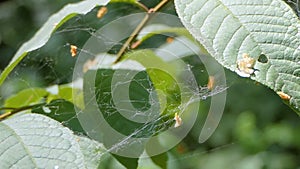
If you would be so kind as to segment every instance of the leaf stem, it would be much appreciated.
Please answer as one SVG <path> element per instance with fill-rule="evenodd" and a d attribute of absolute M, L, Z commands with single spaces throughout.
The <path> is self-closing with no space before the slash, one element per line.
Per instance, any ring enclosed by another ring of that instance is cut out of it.
<path fill-rule="evenodd" d="M 122 58 L 124 53 L 125 53 L 126 49 L 127 49 L 134 39 L 146 24 L 149 20 L 150 19 L 152 14 L 156 12 L 163 7 L 166 3 L 170 1 L 171 0 L 163 0 L 153 8 L 149 9 L 146 7 L 143 9 L 147 10 L 147 13 L 143 19 L 140 23 L 131 34 L 127 40 L 123 45 L 122 47 L 117 54 L 117 58 L 114 62 L 114 64 L 118 63 Z M 141 5 L 140 3 L 140 6 L 144 6 L 143 4 Z"/>
<path fill-rule="evenodd" d="M 136 4 L 141 8 L 147 12 L 148 12 L 149 8 L 148 10 L 148 7 L 141 3 L 137 1 Z"/>
<path fill-rule="evenodd" d="M 6 112 L 8 113 L 1 114 L 0 117 L 0 121 L 4 120 L 5 119 L 11 115 L 12 115 L 12 112 Z"/>
<path fill-rule="evenodd" d="M 13 110 L 17 108 L 9 107 L 1 107 L 0 110 Z"/>
<path fill-rule="evenodd" d="M 160 3 L 153 8 L 148 11 L 149 14 L 149 12 L 152 13 L 156 12 L 166 4 L 169 0 L 162 0 Z"/>
<path fill-rule="evenodd" d="M 1 121 L 9 117 L 10 116 L 25 110 L 28 110 L 38 106 L 44 105 L 46 103 L 40 103 L 38 104 L 27 106 L 16 108 L 8 107 L 4 107 L 0 108 L 0 110 L 13 110 L 11 111 L 10 111 L 0 115 L 0 121 Z"/>
<path fill-rule="evenodd" d="M 126 50 L 126 49 L 133 40 L 141 30 L 148 21 L 149 19 L 149 14 L 146 14 L 142 21 L 140 23 L 133 32 L 127 40 L 123 45 L 121 49 L 120 50 L 117 55 L 117 59 L 114 62 L 114 64 L 118 63 L 122 58 L 123 55 Z"/>

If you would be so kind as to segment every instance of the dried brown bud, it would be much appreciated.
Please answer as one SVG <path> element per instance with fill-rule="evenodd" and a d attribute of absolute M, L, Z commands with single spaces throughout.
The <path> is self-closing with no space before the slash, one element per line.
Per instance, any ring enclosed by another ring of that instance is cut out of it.
<path fill-rule="evenodd" d="M 75 57 L 77 54 L 77 46 L 73 45 L 70 45 L 70 52 L 72 57 Z"/>
<path fill-rule="evenodd" d="M 280 99 L 286 100 L 290 100 L 291 96 L 289 96 L 289 95 L 284 93 L 284 92 L 279 91 L 279 92 L 276 93 L 282 98 Z"/>
<path fill-rule="evenodd" d="M 178 113 L 175 113 L 175 118 L 174 116 L 175 123 L 174 127 L 176 128 L 182 125 L 182 120 L 179 116 Z"/>
<path fill-rule="evenodd" d="M 99 19 L 103 17 L 107 12 L 108 11 L 106 7 L 102 7 L 98 10 L 97 14 L 97 18 L 99 18 Z"/>
<path fill-rule="evenodd" d="M 138 47 L 141 43 L 141 41 L 139 40 L 135 42 L 131 45 L 131 49 L 134 49 Z"/>
<path fill-rule="evenodd" d="M 166 40 L 167 43 L 172 43 L 174 40 L 174 38 L 172 37 L 168 37 Z"/>
<path fill-rule="evenodd" d="M 215 80 L 214 76 L 209 76 L 207 87 L 210 91 L 211 90 L 214 88 L 215 84 Z"/>

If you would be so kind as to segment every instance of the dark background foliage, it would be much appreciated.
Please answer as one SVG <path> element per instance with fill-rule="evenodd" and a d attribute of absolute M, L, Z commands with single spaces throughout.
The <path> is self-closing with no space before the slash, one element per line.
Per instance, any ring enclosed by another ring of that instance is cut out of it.
<path fill-rule="evenodd" d="M 202 103 L 199 112 L 199 116 L 194 127 L 187 137 L 178 145 L 168 152 L 169 157 L 168 164 L 178 168 L 250 168 L 291 169 L 300 167 L 300 120 L 296 113 L 283 103 L 279 97 L 271 90 L 261 85 L 249 80 L 239 77 L 230 71 L 226 71 L 228 89 L 227 102 L 223 117 L 217 130 L 207 142 L 200 144 L 197 141 L 199 133 L 205 119 L 209 104 L 209 98 Z M 69 55 L 69 47 L 65 44 L 71 41 L 80 45 L 84 43 L 84 39 L 88 38 L 89 32 L 80 32 L 85 28 L 98 28 L 117 17 L 136 12 L 141 12 L 141 10 L 135 6 L 123 3 L 109 5 L 109 10 L 114 12 L 100 22 L 96 22 L 88 17 L 79 16 L 69 21 L 61 28 L 62 30 L 73 26 L 80 27 L 77 31 L 68 33 L 56 33 L 46 46 L 38 50 L 31 53 L 27 59 L 25 59 L 0 89 L 0 101 L 16 93 L 22 89 L 39 86 L 47 86 L 53 84 L 61 84 L 70 82 L 71 78 L 72 68 L 74 62 L 73 58 L 65 59 L 64 55 Z M 38 1 L 34 0 L 9 0 L 0 2 L 0 70 L 3 70 L 13 55 L 23 42 L 29 39 L 47 19 L 50 15 L 69 3 L 79 1 L 77 0 L 42 0 Z M 206 81 L 207 77 L 202 73 L 204 68 L 200 61 L 195 60 L 186 60 L 194 64 L 199 69 L 194 69 L 196 75 L 199 81 Z M 119 166 L 115 160 L 107 159 L 102 165 L 106 168 Z M 172 2 L 161 10 L 164 12 L 176 14 Z M 142 3 L 149 7 L 155 6 L 160 0 L 155 0 L 151 1 L 143 0 Z M 299 12 L 299 7 L 296 1 L 288 1 L 295 12 Z M 151 39 L 156 43 L 159 44 L 162 38 Z M 97 8 L 87 15 L 95 15 Z"/>

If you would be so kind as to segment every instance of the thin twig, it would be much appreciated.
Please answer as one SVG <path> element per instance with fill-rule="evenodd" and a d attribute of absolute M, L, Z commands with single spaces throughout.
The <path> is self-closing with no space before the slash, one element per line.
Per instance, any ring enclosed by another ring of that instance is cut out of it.
<path fill-rule="evenodd" d="M 3 120 L 12 115 L 12 112 L 6 112 L 8 113 L 1 114 L 0 117 L 0 121 Z"/>
<path fill-rule="evenodd" d="M 1 107 L 0 110 L 13 110 L 17 108 L 9 107 Z"/>
<path fill-rule="evenodd" d="M 117 63 L 121 60 L 124 53 L 126 49 L 137 35 L 148 21 L 149 19 L 149 14 L 146 14 L 144 18 L 141 22 L 136 28 L 124 44 L 120 50 L 117 55 L 117 59 L 113 62 L 115 63 Z"/>
<path fill-rule="evenodd" d="M 44 105 L 46 103 L 40 103 L 38 104 L 27 106 L 16 108 L 6 107 L 0 108 L 0 109 L 5 110 L 13 110 L 11 111 L 0 115 L 0 121 L 1 121 L 9 117 L 10 116 L 25 110 L 28 110 L 38 106 Z"/>
<path fill-rule="evenodd" d="M 136 2 L 137 5 L 141 8 L 147 12 L 148 12 L 149 8 L 148 10 L 148 7 L 143 4 L 139 2 Z"/>
<path fill-rule="evenodd" d="M 157 11 L 165 5 L 169 0 L 162 0 L 160 3 L 153 8 L 148 11 L 148 12 L 153 13 L 157 12 Z"/>
<path fill-rule="evenodd" d="M 169 0 L 163 0 L 153 8 L 150 9 L 146 8 L 144 9 L 147 9 L 147 13 L 143 19 L 140 23 L 132 33 L 125 43 L 123 45 L 119 52 L 117 54 L 117 58 L 114 62 L 114 64 L 118 63 L 122 58 L 123 55 L 128 47 L 132 42 L 134 39 L 146 24 L 149 20 L 151 18 L 151 14 L 155 13 L 156 12 L 164 6 Z"/>

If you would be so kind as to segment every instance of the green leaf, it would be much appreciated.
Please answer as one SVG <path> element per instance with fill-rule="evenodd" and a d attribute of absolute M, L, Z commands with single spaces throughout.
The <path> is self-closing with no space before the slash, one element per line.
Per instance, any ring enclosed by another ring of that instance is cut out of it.
<path fill-rule="evenodd" d="M 86 168 L 89 169 L 96 169 L 100 165 L 100 161 L 103 154 L 105 154 L 106 150 L 102 144 L 96 141 L 90 139 L 86 137 L 81 136 L 77 136 L 77 140 L 84 156 L 85 164 Z"/>
<path fill-rule="evenodd" d="M 151 151 L 153 151 L 153 147 L 149 146 L 145 148 L 147 153 L 150 157 L 153 163 L 155 163 L 155 164 L 163 169 L 167 169 L 167 166 L 168 156 L 167 152 L 166 152 L 153 156 L 150 155 L 155 153 Z M 154 144 L 151 145 L 156 145 L 156 149 L 163 148 L 163 147 L 158 139 L 156 138 L 157 139 L 153 139 L 154 143 Z"/>
<path fill-rule="evenodd" d="M 47 102 L 49 102 L 53 100 L 62 99 L 71 102 L 78 107 L 82 109 L 84 109 L 83 97 L 83 93 L 81 89 L 76 88 L 72 87 L 73 83 L 69 83 L 71 84 L 59 85 L 55 85 L 51 87 L 47 88 L 47 90 L 49 93 L 48 97 L 47 98 Z"/>
<path fill-rule="evenodd" d="M 162 59 L 155 55 L 155 53 L 150 50 L 140 50 L 127 54 L 126 59 L 134 60 L 137 61 L 145 67 L 148 74 L 156 90 L 160 90 L 164 93 L 158 93 L 159 101 L 161 105 L 165 105 L 162 103 L 166 103 L 167 108 L 163 107 L 160 107 L 166 111 L 163 114 L 175 115 L 173 114 L 177 113 L 181 111 L 177 108 L 180 106 L 181 102 L 181 96 L 180 89 L 175 79 L 177 75 L 176 76 L 177 71 L 175 70 L 181 70 L 176 67 L 176 66 L 169 63 L 164 62 Z"/>
<path fill-rule="evenodd" d="M 250 1 L 238 0 L 175 0 L 175 4 L 180 18 L 185 26 L 197 40 L 199 40 L 212 56 L 218 60 L 223 66 L 244 76 L 248 76 L 257 81 L 271 88 L 277 92 L 281 91 L 290 96 L 289 103 L 295 110 L 300 111 L 300 24 L 298 18 L 289 6 L 280 0 L 269 0 L 265 1 L 257 0 Z M 250 73 L 237 64 L 249 62 L 242 56 L 247 53 L 250 59 L 252 58 L 255 63 L 249 63 Z"/>
<path fill-rule="evenodd" d="M 108 69 L 100 69 L 96 70 L 91 70 L 86 73 L 84 79 L 84 96 L 87 110 L 84 110 L 85 113 L 81 114 L 82 118 L 84 118 L 87 124 L 83 124 L 83 127 L 90 127 L 87 132 L 90 133 L 89 130 L 99 132 L 96 137 L 104 144 L 107 149 L 113 148 L 119 144 L 123 144 L 122 140 L 148 138 L 160 132 L 164 131 L 174 124 L 174 114 L 178 111 L 180 103 L 180 92 L 177 85 L 169 75 L 162 71 L 153 69 L 148 71 L 142 70 L 142 71 L 123 69 L 116 70 Z M 144 149 L 143 143 L 139 144 L 133 144 L 125 147 L 127 153 L 128 150 L 130 157 L 139 157 Z M 165 99 L 158 100 L 157 88 L 161 90 L 160 93 L 165 93 Z M 153 81 L 151 76 L 156 77 Z M 160 109 L 162 105 L 165 109 Z M 100 126 L 96 128 L 91 126 Z M 149 77 L 148 72 L 152 75 Z"/>
<path fill-rule="evenodd" d="M 73 4 L 66 5 L 65 7 L 55 14 L 51 16 L 48 20 L 31 39 L 22 45 L 21 47 L 14 56 L 11 62 L 10 63 L 1 74 L 0 77 L 0 85 L 1 85 L 9 74 L 27 54 L 29 52 L 39 48 L 43 46 L 49 39 L 53 31 L 59 28 L 62 24 L 63 23 L 72 18 L 77 14 L 85 14 L 88 12 L 97 5 L 105 5 L 110 1 L 108 0 L 86 0 L 81 2 Z"/>
<path fill-rule="evenodd" d="M 133 3 L 133 4 L 137 3 L 137 0 L 110 0 L 110 3 L 122 2 L 129 3 Z"/>
<path fill-rule="evenodd" d="M 52 118 L 60 122 L 65 126 L 69 128 L 76 133 L 85 134 L 77 117 L 75 106 L 75 105 L 68 101 L 61 99 L 57 100 L 54 100 L 47 104 L 32 109 L 32 112 L 35 113 L 42 114 Z"/>
<path fill-rule="evenodd" d="M 112 151 L 117 151 L 113 148 L 121 142 L 124 139 L 146 137 L 152 134 L 149 126 L 143 129 L 144 123 L 137 122 L 126 116 L 126 115 L 133 116 L 126 113 L 133 113 L 137 110 L 142 111 L 144 108 L 149 106 L 148 102 L 149 92 L 145 97 L 145 90 L 152 87 L 145 71 L 138 73 L 134 80 L 140 83 L 128 84 L 124 83 L 124 85 L 129 85 L 131 91 L 127 97 L 130 97 L 126 103 L 130 103 L 129 101 L 135 102 L 130 110 L 125 107 L 121 109 L 126 110 L 125 114 L 118 111 L 120 111 L 120 106 L 124 106 L 121 101 L 126 97 L 126 91 L 117 91 L 119 86 L 112 83 L 113 78 L 120 78 L 122 84 L 122 78 L 126 78 L 126 74 L 137 73 L 137 71 L 127 70 L 97 69 L 99 70 L 89 70 L 84 76 L 84 98 L 86 103 L 84 113 L 79 114 L 83 126 L 89 134 L 90 133 L 97 131 L 97 134 L 93 138 L 100 142 L 102 142 L 107 149 L 112 149 Z M 129 151 L 132 156 L 137 157 L 143 152 L 143 148 L 137 147 L 134 145 L 126 145 L 125 149 Z M 143 95 L 143 101 L 138 99 Z M 113 98 L 113 93 L 118 96 L 114 96 L 115 100 Z M 116 139 L 117 136 L 121 138 Z M 143 117 L 142 113 L 142 112 L 140 116 Z M 134 87 L 134 93 L 132 90 Z M 134 100 L 140 100 L 137 102 Z M 155 95 L 153 95 L 154 99 Z"/>
<path fill-rule="evenodd" d="M 0 168 L 84 168 L 84 158 L 76 139 L 70 130 L 64 127 L 59 123 L 43 115 L 31 114 L 27 114 L 3 121 L 0 124 L 1 135 L 0 136 Z"/>
<path fill-rule="evenodd" d="M 82 90 L 75 88 L 70 87 L 70 83 L 65 85 L 55 85 L 50 87 L 46 89 L 42 88 L 31 88 L 25 89 L 14 95 L 5 100 L 4 107 L 6 107 L 17 108 L 37 104 L 43 102 L 47 102 L 48 103 L 54 100 L 63 99 L 67 101 L 71 102 L 80 108 L 83 109 L 84 107 Z"/>
<path fill-rule="evenodd" d="M 140 159 L 136 158 L 132 158 L 120 156 L 113 154 L 113 155 L 117 160 L 118 161 L 128 169 L 137 169 L 138 165 L 138 160 Z"/>
<path fill-rule="evenodd" d="M 30 89 L 26 89 L 14 95 L 6 100 L 4 106 L 7 107 L 17 108 L 26 106 L 34 104 L 40 103 L 42 99 L 48 95 L 48 93 L 45 89 L 39 88 L 28 88 Z"/>
<path fill-rule="evenodd" d="M 157 165 L 163 169 L 167 169 L 168 156 L 166 152 L 155 156 L 151 156 L 151 160 Z"/>
<path fill-rule="evenodd" d="M 150 129 L 152 125 L 148 125 L 141 122 L 137 122 L 133 119 L 140 118 L 136 116 L 131 117 L 137 110 L 142 113 L 146 113 L 150 106 L 155 106 L 159 109 L 159 104 L 157 101 L 157 96 L 152 83 L 149 79 L 146 71 L 126 70 L 99 69 L 96 71 L 88 71 L 85 76 L 84 81 L 84 88 L 85 102 L 89 103 L 91 97 L 96 97 L 97 104 L 99 109 L 107 123 L 109 123 L 112 128 L 126 136 L 137 133 L 131 136 L 132 137 L 140 138 L 141 137 L 147 137 L 157 132 L 157 131 Z M 124 85 L 128 85 L 130 91 L 122 91 Z M 113 78 L 119 80 L 115 85 L 113 82 Z M 129 100 L 133 107 L 128 107 L 127 103 Z M 161 113 L 159 112 L 148 112 L 147 116 L 151 116 L 150 113 Z M 122 114 L 119 111 L 123 109 L 127 111 Z M 133 79 L 126 79 L 132 75 L 134 75 Z M 110 134 L 110 131 L 103 131 L 103 133 Z M 119 83 L 124 83 L 123 86 L 119 86 L 118 87 Z M 136 132 L 136 130 L 142 128 L 143 130 Z M 124 104 L 120 101 L 127 100 Z M 153 102 L 154 105 L 150 105 L 149 102 Z M 141 114 L 141 120 L 145 116 Z M 86 105 L 86 107 L 90 107 L 90 105 Z M 113 97 L 118 98 L 114 100 Z M 147 91 L 152 91 L 151 93 Z M 142 127 L 146 125 L 147 127 Z M 127 96 L 127 92 L 129 92 Z M 151 98 L 152 100 L 148 100 Z M 160 121 L 156 123 L 160 123 Z"/>
<path fill-rule="evenodd" d="M 175 34 L 179 36 L 183 36 L 185 37 L 193 42 L 196 40 L 194 38 L 185 28 L 181 27 L 170 27 L 163 25 L 148 25 L 150 26 L 146 27 L 142 30 L 137 38 L 142 43 L 155 35 L 157 35 L 161 34 L 166 35 L 171 33 Z M 151 32 L 152 33 L 147 33 L 147 32 Z"/>

